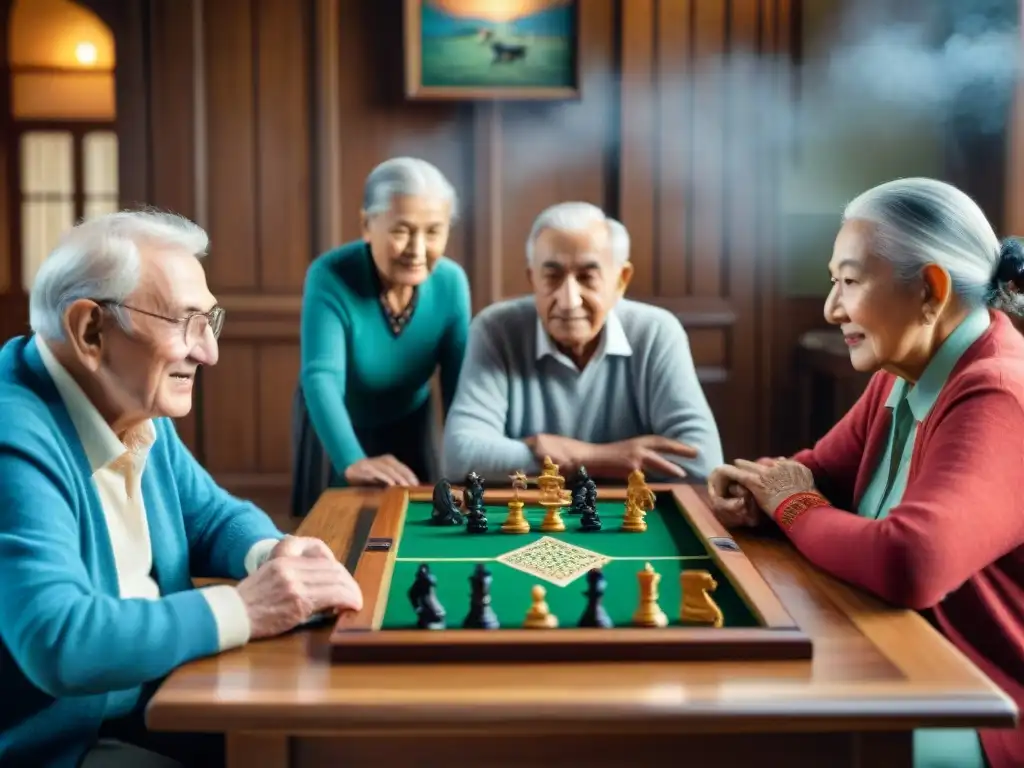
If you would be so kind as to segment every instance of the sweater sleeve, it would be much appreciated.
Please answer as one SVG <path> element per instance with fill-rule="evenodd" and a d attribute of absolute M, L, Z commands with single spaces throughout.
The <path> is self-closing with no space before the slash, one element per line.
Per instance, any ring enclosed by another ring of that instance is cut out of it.
<path fill-rule="evenodd" d="M 169 420 L 164 420 L 162 438 L 170 442 L 169 454 L 181 505 L 194 575 L 243 580 L 258 563 L 270 540 L 280 540 L 283 536 L 266 513 L 251 503 L 235 497 L 217 484 L 183 443 Z"/>
<path fill-rule="evenodd" d="M 26 677 L 47 695 L 60 698 L 129 689 L 164 676 L 185 662 L 218 652 L 218 635 L 214 617 L 201 590 L 186 590 L 157 599 L 121 599 L 96 592 L 81 555 L 81 530 L 72 483 L 75 470 L 65 464 L 39 426 L 34 430 L 31 417 L 20 418 L 18 439 L 0 441 L 0 594 L 0 639 Z"/>
<path fill-rule="evenodd" d="M 509 369 L 479 316 L 471 328 L 467 352 L 455 398 L 447 420 L 444 435 L 443 463 L 445 475 L 450 478 L 463 478 L 471 471 L 477 472 L 485 481 L 504 482 L 513 471 L 537 472 L 538 466 L 530 448 L 522 441 L 507 437 L 505 428 L 509 405 Z"/>
<path fill-rule="evenodd" d="M 811 448 L 800 451 L 792 458 L 810 468 L 818 487 L 833 500 L 852 503 L 856 478 L 867 446 L 868 434 L 872 420 L 883 405 L 895 379 L 892 375 L 879 372 L 873 377 L 864 391 L 848 412 Z"/>
<path fill-rule="evenodd" d="M 944 409 L 927 444 L 921 446 L 920 465 L 898 505 L 882 520 L 864 518 L 826 505 L 808 507 L 783 526 L 793 543 L 810 561 L 838 578 L 865 589 L 894 604 L 919 610 L 933 606 L 978 572 L 1024 542 L 1024 519 L 1020 504 L 1024 474 L 1024 452 L 1021 448 L 1021 436 L 1024 432 L 1024 412 L 1018 399 L 1003 390 L 978 388 Z"/>
<path fill-rule="evenodd" d="M 302 304 L 300 330 L 300 381 L 310 421 L 336 471 L 342 474 L 347 467 L 366 456 L 357 436 L 345 402 L 347 341 L 348 330 L 340 300 L 330 278 L 330 272 L 320 264 L 314 263 L 307 276 Z"/>
<path fill-rule="evenodd" d="M 446 291 L 445 300 L 450 302 L 450 318 L 440 343 L 440 378 L 443 408 L 445 415 L 450 411 L 459 380 L 466 350 L 471 316 L 471 304 L 469 283 L 464 270 L 453 262 L 452 276 Z"/>
<path fill-rule="evenodd" d="M 713 469 L 723 463 L 723 452 L 719 433 L 715 419 L 697 375 L 686 332 L 676 318 L 667 314 L 666 321 L 656 336 L 656 347 L 651 350 L 651 362 L 646 372 L 649 377 L 648 391 L 651 425 L 654 434 L 672 439 L 696 448 L 699 454 L 693 459 L 668 456 L 669 459 L 681 465 L 692 478 L 707 478 Z"/>

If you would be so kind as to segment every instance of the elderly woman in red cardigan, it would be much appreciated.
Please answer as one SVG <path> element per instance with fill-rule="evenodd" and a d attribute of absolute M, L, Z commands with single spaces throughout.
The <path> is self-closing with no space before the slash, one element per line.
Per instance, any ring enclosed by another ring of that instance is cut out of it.
<path fill-rule="evenodd" d="M 847 207 L 829 265 L 832 287 L 824 307 L 825 318 L 843 333 L 854 369 L 874 374 L 865 392 L 838 424 L 814 446 L 788 459 L 745 461 L 717 468 L 708 480 L 713 508 L 726 525 L 756 524 L 766 512 L 805 557 L 826 572 L 895 604 L 920 611 L 1024 709 L 1024 340 L 1006 316 L 1023 314 L 1024 251 L 1014 239 L 1000 243 L 979 207 L 958 189 L 930 179 L 903 179 L 865 191 Z M 1024 729 L 1008 730 L 929 729 L 915 733 L 915 766 L 968 768 L 1024 766 Z"/>

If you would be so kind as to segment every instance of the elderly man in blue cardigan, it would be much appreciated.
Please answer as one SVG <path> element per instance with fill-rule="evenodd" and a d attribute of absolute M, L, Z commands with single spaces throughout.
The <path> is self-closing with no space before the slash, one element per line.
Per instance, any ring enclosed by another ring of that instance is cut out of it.
<path fill-rule="evenodd" d="M 104 737 L 112 727 L 140 721 L 147 698 L 161 679 L 183 663 L 290 630 L 320 613 L 361 608 L 358 585 L 320 540 L 282 535 L 262 511 L 222 490 L 182 444 L 170 419 L 188 414 L 198 367 L 217 363 L 217 339 L 225 316 L 208 289 L 200 259 L 208 246 L 207 234 L 191 221 L 169 214 L 138 210 L 89 219 L 68 232 L 39 270 L 30 297 L 31 336 L 11 339 L 0 350 L 0 549 L 0 764 L 44 766 L 173 765 L 167 755 Z M 194 589 L 192 576 L 226 577 L 238 583 Z"/>

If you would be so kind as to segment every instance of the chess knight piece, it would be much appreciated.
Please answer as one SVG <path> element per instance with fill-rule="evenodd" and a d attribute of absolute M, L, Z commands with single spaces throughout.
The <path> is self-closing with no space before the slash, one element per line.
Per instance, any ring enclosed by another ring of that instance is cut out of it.
<path fill-rule="evenodd" d="M 647 530 L 647 525 L 644 518 L 647 510 L 653 510 L 655 503 L 655 495 L 646 484 L 643 472 L 637 469 L 630 473 L 627 483 L 627 496 L 625 504 L 625 511 L 621 530 L 629 532 L 643 532 Z"/>
<path fill-rule="evenodd" d="M 596 484 L 590 476 L 585 467 L 581 465 L 577 471 L 573 480 L 572 495 L 572 505 L 568 514 L 578 514 L 582 513 L 586 506 L 586 498 L 592 488 L 596 497 Z"/>
<path fill-rule="evenodd" d="M 682 602 L 680 612 L 680 620 L 684 623 L 690 623 L 709 624 L 717 628 L 723 627 L 724 617 L 721 610 L 709 594 L 717 589 L 717 583 L 709 571 L 703 570 L 687 570 L 680 573 L 680 583 L 682 595 Z"/>
<path fill-rule="evenodd" d="M 431 516 L 431 522 L 436 525 L 462 525 L 464 520 L 448 480 L 442 479 L 435 486 L 432 499 L 433 505 Z"/>
<path fill-rule="evenodd" d="M 467 528 L 470 533 L 485 533 L 488 529 L 488 522 L 484 512 L 484 481 L 476 472 L 470 472 L 466 477 L 463 497 L 467 516 Z"/>
<path fill-rule="evenodd" d="M 408 597 L 418 618 L 417 625 L 420 629 L 444 629 L 446 612 L 436 597 L 436 577 L 431 572 L 427 564 L 421 564 L 418 569 L 415 581 L 408 591 Z"/>
<path fill-rule="evenodd" d="M 519 491 L 527 489 L 527 480 L 524 472 L 518 471 L 510 475 L 513 492 L 513 499 L 508 502 L 509 514 L 501 527 L 502 532 L 514 534 L 524 534 L 530 532 L 530 526 L 523 514 L 524 503 L 519 496 Z"/>

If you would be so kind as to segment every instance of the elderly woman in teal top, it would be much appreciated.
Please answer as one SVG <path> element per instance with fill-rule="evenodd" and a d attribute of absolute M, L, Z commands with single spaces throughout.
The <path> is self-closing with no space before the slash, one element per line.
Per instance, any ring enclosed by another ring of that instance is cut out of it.
<path fill-rule="evenodd" d="M 308 269 L 302 306 L 300 387 L 297 399 L 297 455 L 293 512 L 304 515 L 326 485 L 415 485 L 436 478 L 434 415 L 430 380 L 440 368 L 440 391 L 445 413 L 453 397 L 464 354 L 471 312 L 468 281 L 463 268 L 443 255 L 458 203 L 453 187 L 436 167 L 418 158 L 398 157 L 378 165 L 366 180 L 361 218 L 362 238 L 319 256 Z"/>

